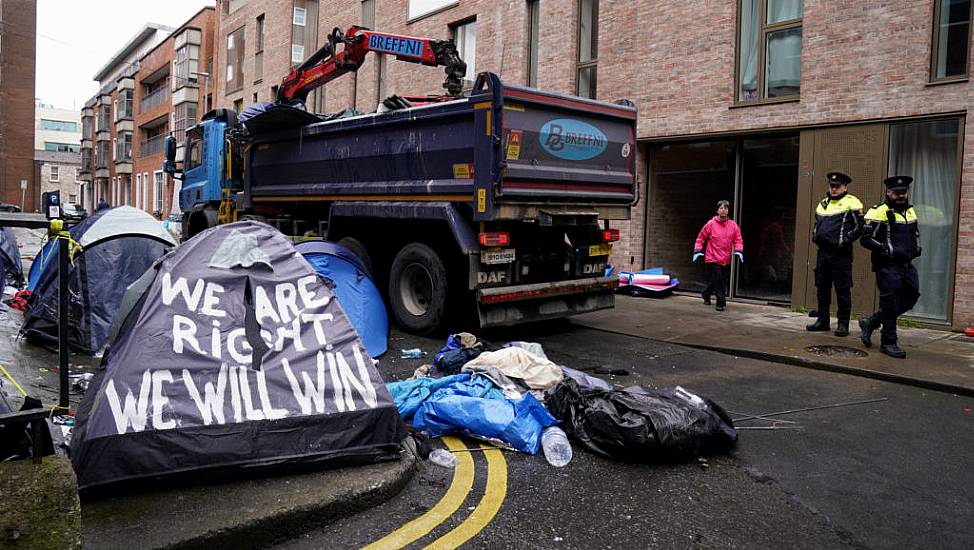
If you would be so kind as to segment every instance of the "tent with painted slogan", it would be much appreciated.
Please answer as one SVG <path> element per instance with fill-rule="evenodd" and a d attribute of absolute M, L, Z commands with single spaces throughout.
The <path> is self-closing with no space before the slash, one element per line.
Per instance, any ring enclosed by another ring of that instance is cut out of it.
<path fill-rule="evenodd" d="M 123 206 L 97 212 L 69 230 L 71 237 L 83 247 L 74 254 L 70 270 L 70 304 L 71 312 L 70 339 L 71 349 L 78 353 L 95 354 L 104 347 L 111 326 L 128 285 L 137 279 L 160 257 L 176 243 L 156 219 L 144 211 L 128 206 Z M 29 288 L 33 291 L 21 331 L 29 340 L 46 345 L 58 345 L 58 265 L 57 252 L 60 245 L 55 241 L 50 241 L 38 254 L 37 269 L 31 268 Z"/>
<path fill-rule="evenodd" d="M 108 487 L 169 478 L 205 479 L 257 469 L 357 462 L 397 457 L 405 431 L 395 406 L 363 344 L 328 285 L 280 232 L 264 224 L 248 221 L 211 228 L 172 251 L 129 288 L 101 366 L 81 404 L 70 453 L 81 491 L 89 492 Z"/>

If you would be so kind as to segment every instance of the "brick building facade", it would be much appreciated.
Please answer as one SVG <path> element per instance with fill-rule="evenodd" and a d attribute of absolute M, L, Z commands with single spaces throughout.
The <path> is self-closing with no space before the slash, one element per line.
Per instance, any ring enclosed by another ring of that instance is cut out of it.
<path fill-rule="evenodd" d="M 22 207 L 24 211 L 31 212 L 39 208 L 38 199 L 40 194 L 34 175 L 34 107 L 36 43 L 35 39 L 36 19 L 36 0 L 6 0 L 0 4 L 0 201 Z M 22 182 L 26 182 L 26 189 L 22 188 Z"/>

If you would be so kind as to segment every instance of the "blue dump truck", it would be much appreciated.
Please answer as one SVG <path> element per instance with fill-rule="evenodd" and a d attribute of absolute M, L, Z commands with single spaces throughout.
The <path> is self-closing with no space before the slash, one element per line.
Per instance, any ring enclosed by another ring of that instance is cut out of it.
<path fill-rule="evenodd" d="M 495 74 L 481 72 L 467 97 L 378 113 L 330 119 L 280 104 L 240 124 L 235 112 L 215 109 L 186 133 L 180 197 L 185 239 L 213 225 L 246 218 L 264 220 L 293 238 L 320 237 L 337 242 L 359 255 L 386 296 L 391 311 L 402 328 L 415 333 L 430 333 L 455 314 L 473 314 L 482 328 L 565 316 L 613 307 L 615 280 L 605 275 L 612 245 L 620 236 L 611 221 L 628 219 L 636 197 L 635 137 L 637 112 L 629 101 L 601 102 L 503 83 Z M 174 174 L 175 141 L 167 146 L 167 170 Z"/>

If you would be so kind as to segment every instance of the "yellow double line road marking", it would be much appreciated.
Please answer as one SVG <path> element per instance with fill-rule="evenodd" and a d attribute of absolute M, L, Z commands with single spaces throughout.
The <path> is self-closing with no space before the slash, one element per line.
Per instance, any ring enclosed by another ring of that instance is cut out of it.
<path fill-rule="evenodd" d="M 364 550 L 395 549 L 402 548 L 425 536 L 453 515 L 465 501 L 472 488 L 474 476 L 474 461 L 469 452 L 456 452 L 457 462 L 450 487 L 437 504 L 423 515 L 411 521 L 379 540 L 365 547 Z M 441 549 L 458 547 L 480 532 L 494 517 L 505 499 L 507 486 L 507 470 L 506 463 L 500 450 L 482 445 L 487 463 L 487 477 L 485 494 L 471 514 L 461 524 L 426 547 L 430 549 Z M 464 451 L 468 448 L 457 438 L 450 436 L 444 436 L 443 441 L 451 451 Z"/>

